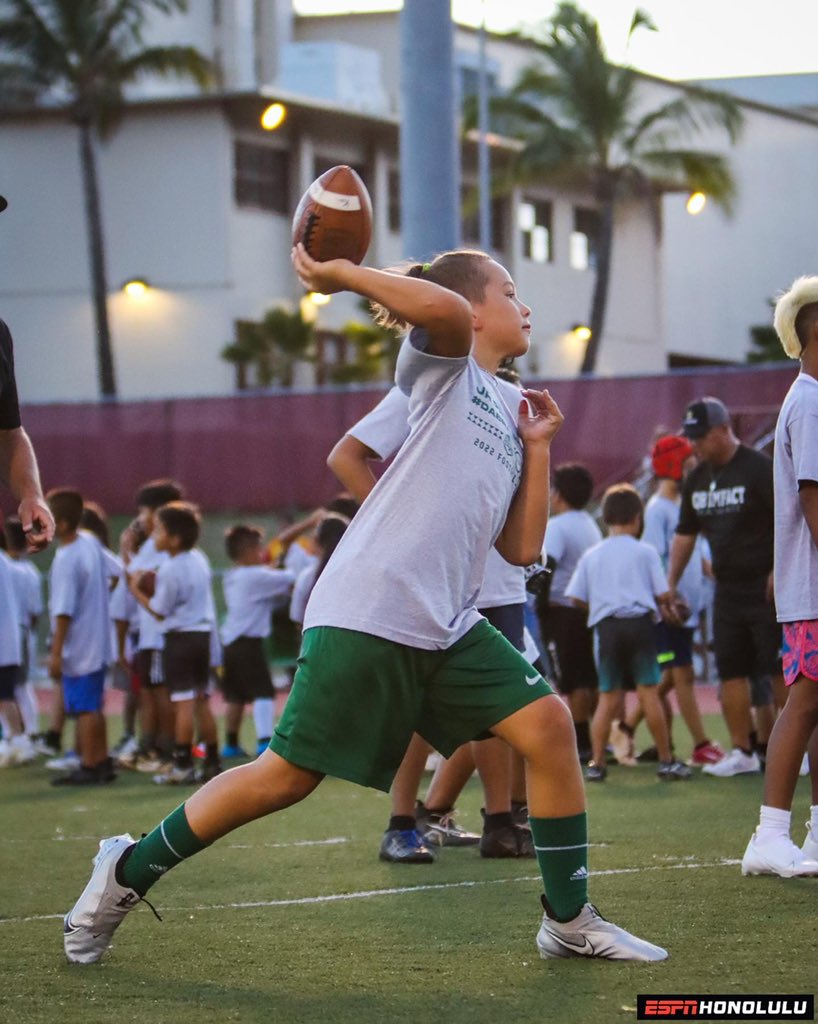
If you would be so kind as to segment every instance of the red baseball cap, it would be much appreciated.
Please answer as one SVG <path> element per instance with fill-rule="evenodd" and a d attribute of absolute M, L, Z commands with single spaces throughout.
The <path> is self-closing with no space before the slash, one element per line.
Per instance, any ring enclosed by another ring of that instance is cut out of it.
<path fill-rule="evenodd" d="M 666 435 L 658 440 L 655 444 L 651 454 L 653 472 L 657 477 L 666 478 L 678 481 L 682 479 L 684 462 L 693 454 L 693 448 L 687 438 L 677 435 Z"/>

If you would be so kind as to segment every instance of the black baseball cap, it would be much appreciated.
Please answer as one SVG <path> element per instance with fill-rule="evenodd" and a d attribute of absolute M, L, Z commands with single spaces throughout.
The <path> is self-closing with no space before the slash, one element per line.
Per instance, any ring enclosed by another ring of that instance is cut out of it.
<path fill-rule="evenodd" d="M 714 427 L 730 423 L 729 411 L 722 401 L 715 397 L 707 396 L 691 403 L 687 408 L 681 431 L 685 437 L 694 440 L 702 438 Z"/>
<path fill-rule="evenodd" d="M 6 199 L 1 194 L 0 196 L 0 212 L 1 212 L 6 209 L 6 208 L 8 204 Z"/>

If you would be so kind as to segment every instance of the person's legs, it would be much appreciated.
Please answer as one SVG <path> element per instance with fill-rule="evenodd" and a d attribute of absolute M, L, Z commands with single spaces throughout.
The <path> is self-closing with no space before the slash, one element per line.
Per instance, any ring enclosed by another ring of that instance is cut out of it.
<path fill-rule="evenodd" d="M 671 668 L 672 683 L 680 713 L 690 734 L 695 747 L 707 742 L 694 688 L 694 674 L 692 664 Z"/>
<path fill-rule="evenodd" d="M 592 755 L 593 764 L 602 769 L 605 765 L 605 751 L 612 722 L 617 715 L 621 702 L 621 690 L 602 690 L 600 694 L 591 727 Z"/>
<path fill-rule="evenodd" d="M 788 699 L 773 728 L 768 745 L 763 801 L 764 806 L 790 811 L 802 759 L 813 732 L 818 724 L 818 683 L 801 675 L 789 689 Z"/>
<path fill-rule="evenodd" d="M 722 680 L 720 696 L 722 711 L 728 730 L 732 746 L 746 752 L 751 751 L 750 734 L 751 730 L 750 697 L 749 681 L 746 676 Z"/>
<path fill-rule="evenodd" d="M 442 759 L 435 770 L 423 803 L 427 810 L 443 812 L 450 811 L 465 785 L 475 770 L 475 758 L 471 744 L 467 743 L 458 748 L 449 758 Z"/>
<path fill-rule="evenodd" d="M 225 751 L 231 748 L 238 748 L 239 742 L 239 735 L 244 709 L 244 703 L 237 699 L 227 701 L 225 708 L 224 724 L 225 728 Z M 232 756 L 226 753 L 223 756 Z"/>
<path fill-rule="evenodd" d="M 655 685 L 645 685 L 637 684 L 637 691 L 647 725 L 655 744 L 660 762 L 669 763 L 672 758 L 666 719 L 664 709 Z"/>

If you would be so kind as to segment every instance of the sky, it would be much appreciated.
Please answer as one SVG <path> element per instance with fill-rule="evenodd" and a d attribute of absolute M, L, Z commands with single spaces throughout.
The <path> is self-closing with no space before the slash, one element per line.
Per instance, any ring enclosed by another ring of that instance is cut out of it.
<path fill-rule="evenodd" d="M 671 79 L 818 72 L 818 0 L 581 0 L 579 5 L 598 20 L 610 59 L 616 62 L 626 62 L 643 71 Z M 557 6 L 552 0 L 451 0 L 456 20 L 478 25 L 484 10 L 488 29 L 504 32 L 548 17 Z M 401 5 L 394 0 L 294 0 L 295 11 L 305 14 L 394 9 Z M 639 5 L 651 16 L 658 32 L 637 31 L 626 52 L 626 39 L 633 11 Z"/>

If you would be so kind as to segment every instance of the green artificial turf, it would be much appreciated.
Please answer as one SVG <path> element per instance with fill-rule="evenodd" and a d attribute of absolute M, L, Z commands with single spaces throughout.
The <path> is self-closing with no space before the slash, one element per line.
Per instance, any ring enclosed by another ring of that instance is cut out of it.
<path fill-rule="evenodd" d="M 539 917 L 537 869 L 533 861 L 485 861 L 472 849 L 444 849 L 433 866 L 396 866 L 378 862 L 376 849 L 390 809 L 386 796 L 328 779 L 307 802 L 236 832 L 169 874 L 149 894 L 164 919 L 160 924 L 144 905 L 130 915 L 100 965 L 67 965 L 62 953 L 61 918 L 85 884 L 99 837 L 129 830 L 136 835 L 150 828 L 186 794 L 153 786 L 145 776 L 124 772 L 113 786 L 83 790 L 53 789 L 40 765 L 1 771 L 0 904 L 0 1020 L 16 1024 L 96 1024 L 131 1021 L 159 1024 L 345 1022 L 356 1024 L 522 1022 L 610 1022 L 634 1020 L 637 993 L 808 993 L 816 991 L 816 879 L 743 878 L 736 863 L 756 822 L 761 792 L 759 776 L 719 780 L 697 776 L 689 783 L 658 783 L 650 766 L 612 769 L 607 782 L 590 788 L 592 898 L 605 915 L 669 949 L 670 960 L 656 965 L 539 960 L 534 943 Z M 473 779 L 458 804 L 463 824 L 479 829 L 480 786 Z M 798 782 L 793 835 L 801 843 L 809 799 L 807 781 Z"/>

